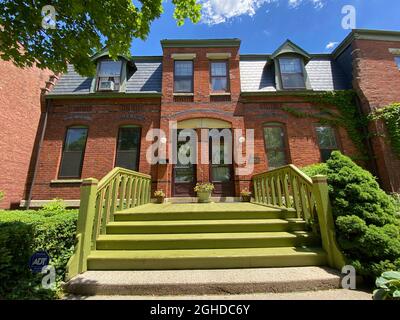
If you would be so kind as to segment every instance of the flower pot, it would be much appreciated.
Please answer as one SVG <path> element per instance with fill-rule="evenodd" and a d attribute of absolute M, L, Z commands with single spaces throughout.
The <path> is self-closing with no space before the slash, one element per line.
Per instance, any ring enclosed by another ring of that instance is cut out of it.
<path fill-rule="evenodd" d="M 156 197 L 156 203 L 160 204 L 164 203 L 164 197 Z"/>
<path fill-rule="evenodd" d="M 242 195 L 241 197 L 241 201 L 244 202 L 250 202 L 251 198 L 251 196 L 250 195 L 246 196 Z"/>
<path fill-rule="evenodd" d="M 198 200 L 199 203 L 209 203 L 210 201 L 211 191 L 203 191 L 201 192 L 197 192 Z"/>

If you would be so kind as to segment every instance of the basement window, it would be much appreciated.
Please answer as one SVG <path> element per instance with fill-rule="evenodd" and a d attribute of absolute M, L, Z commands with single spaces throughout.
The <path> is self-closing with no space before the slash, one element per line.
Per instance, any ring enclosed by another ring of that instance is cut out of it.
<path fill-rule="evenodd" d="M 120 87 L 122 67 L 122 61 L 104 60 L 106 61 L 100 61 L 99 69 L 98 74 L 97 91 L 119 91 Z"/>
<path fill-rule="evenodd" d="M 282 85 L 283 89 L 304 89 L 306 88 L 304 76 L 303 71 L 303 61 L 299 58 L 279 58 L 279 64 L 281 76 Z"/>

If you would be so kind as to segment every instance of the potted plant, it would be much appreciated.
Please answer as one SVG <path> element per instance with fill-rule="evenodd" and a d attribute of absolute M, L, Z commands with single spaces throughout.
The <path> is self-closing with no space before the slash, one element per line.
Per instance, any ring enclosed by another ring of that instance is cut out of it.
<path fill-rule="evenodd" d="M 197 194 L 199 203 L 206 203 L 210 202 L 211 193 L 214 189 L 214 185 L 212 183 L 206 182 L 208 183 L 197 183 L 194 189 L 194 190 Z"/>
<path fill-rule="evenodd" d="M 240 193 L 241 197 L 241 201 L 244 202 L 250 202 L 251 198 L 251 194 L 252 194 L 249 190 L 248 188 L 244 188 Z"/>
<path fill-rule="evenodd" d="M 154 192 L 154 196 L 156 199 L 156 203 L 164 203 L 165 193 L 164 194 L 163 190 L 157 190 Z"/>

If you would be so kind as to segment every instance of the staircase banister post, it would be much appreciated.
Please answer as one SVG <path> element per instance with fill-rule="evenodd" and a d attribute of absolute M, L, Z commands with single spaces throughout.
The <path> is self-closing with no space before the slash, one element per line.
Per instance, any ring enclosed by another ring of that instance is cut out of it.
<path fill-rule="evenodd" d="M 80 189 L 80 205 L 77 224 L 76 239 L 77 239 L 74 253 L 69 262 L 68 261 L 67 279 L 70 279 L 76 275 L 86 271 L 87 269 L 87 257 L 90 253 L 93 228 L 95 213 L 96 196 L 97 194 L 98 180 L 93 178 L 83 179 Z"/>
<path fill-rule="evenodd" d="M 312 189 L 313 194 L 316 205 L 321 237 L 322 245 L 328 256 L 328 262 L 329 266 L 340 270 L 346 263 L 343 254 L 340 250 L 336 240 L 335 228 L 329 196 L 327 177 L 323 175 L 317 175 L 312 177 L 313 186 Z"/>

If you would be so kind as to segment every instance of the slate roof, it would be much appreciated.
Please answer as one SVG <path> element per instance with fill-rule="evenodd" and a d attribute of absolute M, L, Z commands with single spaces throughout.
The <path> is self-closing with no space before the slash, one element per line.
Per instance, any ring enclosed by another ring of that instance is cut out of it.
<path fill-rule="evenodd" d="M 139 57 L 133 60 L 137 68 L 136 72 L 132 74 L 128 74 L 126 89 L 126 93 L 161 93 L 162 73 L 162 57 Z M 72 65 L 69 65 L 66 73 L 61 76 L 51 92 L 51 95 L 64 95 L 85 94 L 89 94 L 92 81 L 93 78 L 80 76 L 74 69 Z"/>
<path fill-rule="evenodd" d="M 272 92 L 276 91 L 275 77 L 275 69 L 270 55 L 240 55 L 240 66 L 241 88 L 242 92 Z M 313 90 L 318 91 L 327 91 L 351 89 L 351 82 L 341 68 L 338 62 L 333 59 L 330 55 L 311 55 L 310 60 L 305 67 Z M 126 93 L 162 93 L 162 56 L 155 57 L 134 57 L 134 62 L 137 68 L 136 72 L 132 74 L 128 74 L 126 89 Z M 89 94 L 92 81 L 91 77 L 83 77 L 78 74 L 71 65 L 68 68 L 68 72 L 62 75 L 50 93 L 52 95 L 62 95 Z"/>
<path fill-rule="evenodd" d="M 275 76 L 275 69 L 269 56 L 241 56 L 240 62 L 241 92 L 261 92 L 276 91 Z M 305 67 L 313 90 L 318 91 L 326 91 L 352 89 L 350 84 L 345 74 L 338 64 L 328 56 L 313 56 Z"/>

